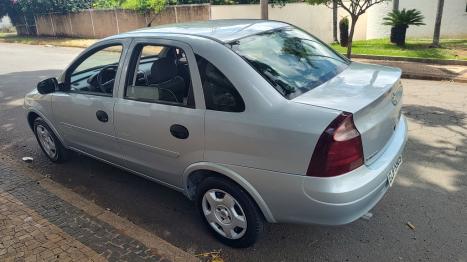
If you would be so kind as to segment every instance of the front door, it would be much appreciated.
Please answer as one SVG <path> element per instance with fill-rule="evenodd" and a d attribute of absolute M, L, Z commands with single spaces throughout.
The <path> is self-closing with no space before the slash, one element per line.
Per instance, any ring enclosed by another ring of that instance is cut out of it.
<path fill-rule="evenodd" d="M 157 41 L 149 39 L 141 39 L 133 41 L 131 50 L 134 52 L 127 63 L 128 69 L 128 75 L 125 81 L 121 80 L 121 86 L 125 86 L 120 95 L 115 107 L 115 125 L 118 139 L 125 154 L 127 167 L 159 181 L 175 187 L 181 187 L 181 176 L 185 168 L 191 164 L 203 160 L 204 140 L 204 117 L 205 109 L 197 107 L 198 97 L 202 96 L 200 86 L 199 76 L 196 78 L 197 70 L 194 54 L 189 46 L 173 41 Z"/>
<path fill-rule="evenodd" d="M 114 124 L 114 107 L 116 99 L 117 81 L 120 74 L 124 47 L 124 42 L 113 42 L 105 43 L 86 52 L 77 59 L 69 68 L 64 75 L 62 91 L 54 93 L 52 100 L 52 109 L 55 120 L 58 124 L 58 128 L 68 146 L 108 161 L 116 163 L 122 158 L 120 149 L 116 142 Z"/>

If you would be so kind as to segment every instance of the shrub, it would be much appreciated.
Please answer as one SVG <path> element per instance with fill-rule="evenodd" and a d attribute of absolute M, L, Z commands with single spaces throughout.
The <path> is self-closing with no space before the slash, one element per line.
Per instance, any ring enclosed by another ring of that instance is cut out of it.
<path fill-rule="evenodd" d="M 158 12 L 162 11 L 165 7 L 167 3 L 166 0 L 127 0 L 122 3 L 121 7 L 125 9 L 129 9 L 142 11 L 151 10 Z"/>
<path fill-rule="evenodd" d="M 348 46 L 349 36 L 349 21 L 347 17 L 345 17 L 341 19 L 339 23 L 340 37 L 340 44 L 342 47 L 346 47 Z"/>
<path fill-rule="evenodd" d="M 158 12 L 164 9 L 167 4 L 167 0 L 98 0 L 93 3 L 93 8 L 118 8 L 135 10 L 142 11 L 147 11 L 152 10 Z"/>
<path fill-rule="evenodd" d="M 100 8 L 104 9 L 109 8 L 116 8 L 120 7 L 123 2 L 122 0 L 96 0 L 95 2 L 94 0 L 92 7 L 95 8 Z"/>

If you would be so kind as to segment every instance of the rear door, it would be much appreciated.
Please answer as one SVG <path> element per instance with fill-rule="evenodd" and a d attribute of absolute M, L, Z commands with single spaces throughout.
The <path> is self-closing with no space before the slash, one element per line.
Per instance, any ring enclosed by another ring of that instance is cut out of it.
<path fill-rule="evenodd" d="M 116 83 L 120 76 L 126 49 L 129 45 L 130 40 L 110 40 L 102 43 L 86 51 L 73 62 L 65 73 L 62 91 L 53 93 L 52 104 L 53 114 L 58 127 L 68 146 L 93 155 L 102 159 L 116 163 L 121 160 L 120 149 L 115 141 L 114 118 L 113 112 L 117 91 Z M 97 82 L 98 78 L 104 83 L 101 87 Z"/>
<path fill-rule="evenodd" d="M 181 177 L 186 167 L 193 163 L 203 161 L 204 143 L 204 103 L 195 57 L 190 47 L 186 44 L 177 41 L 148 39 L 134 39 L 131 48 L 132 52 L 125 63 L 127 73 L 119 85 L 123 87 L 115 106 L 115 126 L 117 137 L 125 155 L 127 167 L 135 171 L 172 186 L 180 187 L 182 182 Z"/>

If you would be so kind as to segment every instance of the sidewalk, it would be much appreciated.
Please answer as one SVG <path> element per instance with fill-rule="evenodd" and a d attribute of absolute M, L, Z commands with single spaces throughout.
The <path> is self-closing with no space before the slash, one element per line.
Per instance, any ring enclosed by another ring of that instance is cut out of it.
<path fill-rule="evenodd" d="M 10 169 L 2 156 L 0 168 L 0 261 L 137 261 L 196 261 L 195 257 L 142 230 L 130 222 L 106 210 L 102 210 L 90 202 L 46 178 L 39 179 L 23 173 L 24 170 Z M 66 196 L 68 202 L 56 195 Z"/>
<path fill-rule="evenodd" d="M 467 66 L 457 65 L 447 65 L 431 64 L 414 62 L 402 61 L 375 60 L 356 58 L 354 58 L 353 61 L 397 67 L 402 69 L 403 73 L 403 78 L 417 79 L 428 80 L 443 80 L 467 83 Z"/>

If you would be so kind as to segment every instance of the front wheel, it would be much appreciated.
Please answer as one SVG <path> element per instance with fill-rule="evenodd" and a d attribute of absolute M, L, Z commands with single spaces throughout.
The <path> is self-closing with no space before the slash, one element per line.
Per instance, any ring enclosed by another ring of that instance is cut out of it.
<path fill-rule="evenodd" d="M 214 177 L 209 177 L 202 181 L 198 189 L 197 198 L 196 198 L 198 210 L 203 220 L 212 234 L 223 243 L 229 246 L 240 248 L 248 247 L 254 244 L 263 229 L 263 218 L 257 206 L 251 198 L 241 187 L 226 179 Z"/>
<path fill-rule="evenodd" d="M 51 161 L 58 163 L 64 162 L 69 159 L 70 155 L 70 151 L 65 148 L 47 124 L 42 118 L 39 117 L 34 120 L 33 130 L 37 140 L 42 150 Z"/>

